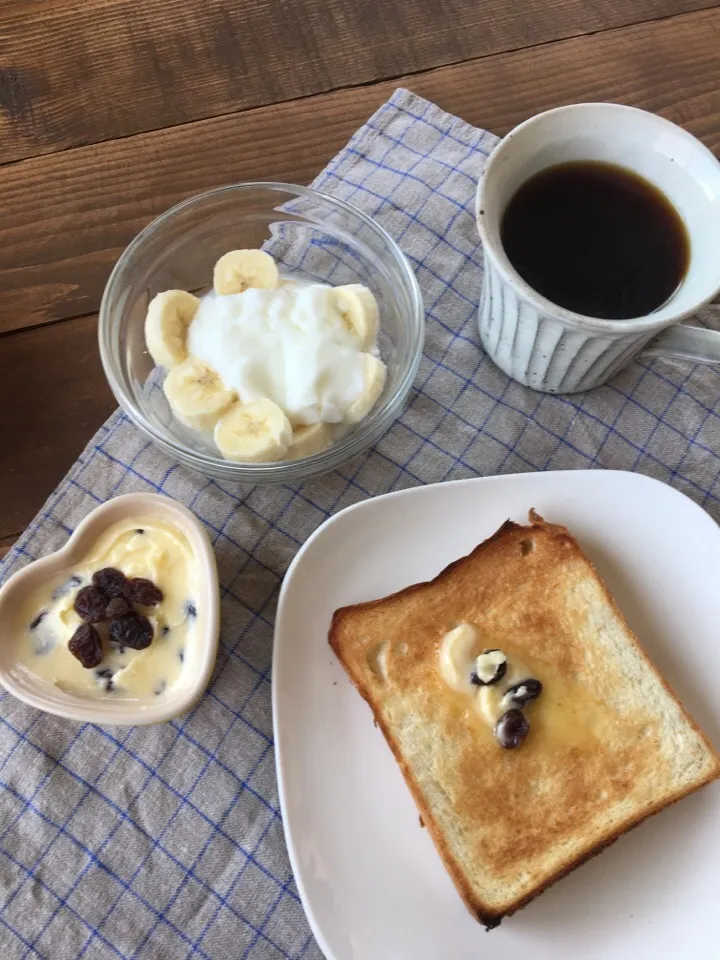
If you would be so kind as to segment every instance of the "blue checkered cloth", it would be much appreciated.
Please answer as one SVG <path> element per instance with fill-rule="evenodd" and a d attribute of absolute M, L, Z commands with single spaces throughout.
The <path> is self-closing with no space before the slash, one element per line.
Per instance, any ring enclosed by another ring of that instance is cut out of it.
<path fill-rule="evenodd" d="M 318 188 L 353 203 L 377 219 L 399 242 L 415 269 L 423 291 L 428 323 L 424 358 L 405 412 L 373 451 L 336 472 L 303 484 L 238 489 L 188 473 L 149 445 L 124 416 L 117 412 L 101 429 L 2 565 L 1 578 L 62 544 L 78 522 L 95 504 L 129 490 L 158 490 L 188 505 L 205 524 L 216 549 L 222 593 L 222 632 L 217 666 L 206 697 L 185 717 L 159 727 L 124 729 L 75 724 L 34 711 L 6 694 L 0 700 L 0 954 L 1 960 L 99 958 L 248 960 L 321 957 L 303 914 L 284 845 L 274 768 L 270 691 L 273 618 L 281 578 L 300 545 L 328 516 L 360 500 L 400 488 L 470 476 L 552 469 L 608 467 L 642 472 L 673 484 L 720 519 L 720 374 L 712 368 L 671 361 L 636 362 L 600 390 L 574 397 L 541 395 L 519 386 L 495 368 L 479 347 L 476 314 L 482 277 L 481 254 L 472 214 L 474 186 L 496 139 L 400 89 L 357 133 L 314 183 Z"/>

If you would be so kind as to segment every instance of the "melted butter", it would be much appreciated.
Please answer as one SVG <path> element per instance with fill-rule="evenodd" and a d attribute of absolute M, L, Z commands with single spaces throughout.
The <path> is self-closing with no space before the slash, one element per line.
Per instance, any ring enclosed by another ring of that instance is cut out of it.
<path fill-rule="evenodd" d="M 160 696 L 177 682 L 183 668 L 185 646 L 196 628 L 196 617 L 192 615 L 199 575 L 191 548 L 182 532 L 166 522 L 146 517 L 139 517 L 113 524 L 96 543 L 86 557 L 66 576 L 54 578 L 29 596 L 16 621 L 17 648 L 16 659 L 19 667 L 30 671 L 61 689 L 79 696 L 145 699 Z M 81 622 L 73 607 L 78 589 L 89 584 L 93 573 L 104 567 L 116 567 L 129 577 L 143 577 L 151 580 L 163 591 L 163 601 L 154 608 L 137 607 L 152 623 L 154 635 L 151 645 L 142 651 L 125 648 L 123 652 L 108 643 L 106 625 L 95 625 L 103 641 L 104 658 L 97 668 L 86 669 L 69 651 L 66 645 Z M 112 671 L 112 689 L 107 689 L 109 677 L 97 671 Z M 41 619 L 35 628 L 30 627 L 39 615 Z"/>
<path fill-rule="evenodd" d="M 470 680 L 472 666 L 479 651 L 480 645 L 480 639 L 476 628 L 468 623 L 461 623 L 446 634 L 442 641 L 439 654 L 440 660 L 440 670 L 444 680 L 449 687 L 457 692 L 470 696 L 474 696 L 475 688 Z"/>
<path fill-rule="evenodd" d="M 597 740 L 611 742 L 614 736 L 614 728 L 621 720 L 609 704 L 597 701 L 589 695 L 587 689 L 578 684 L 556 679 L 545 684 L 539 699 L 524 709 L 537 738 L 549 744 L 579 747 L 589 747 Z"/>
<path fill-rule="evenodd" d="M 477 656 L 485 647 L 495 647 L 471 624 L 461 624 L 444 636 L 440 645 L 440 671 L 449 690 L 452 710 L 458 721 L 466 722 L 479 731 L 491 732 L 504 711 L 500 703 L 508 687 L 534 676 L 544 684 L 540 698 L 525 705 L 523 710 L 530 724 L 529 740 L 552 747 L 590 747 L 596 740 L 607 740 L 613 736 L 614 727 L 620 719 L 608 704 L 595 700 L 581 681 L 552 675 L 545 663 L 537 662 L 524 650 L 519 655 L 514 644 L 504 642 L 498 645 L 508 657 L 508 668 L 500 683 L 478 687 L 469 680 Z"/>
<path fill-rule="evenodd" d="M 514 657 L 507 661 L 507 668 L 502 680 L 496 683 L 479 687 L 475 696 L 474 705 L 477 712 L 483 717 L 487 724 L 494 728 L 495 725 L 509 707 L 503 707 L 502 702 L 506 692 L 509 688 L 522 681 L 534 675 Z"/>

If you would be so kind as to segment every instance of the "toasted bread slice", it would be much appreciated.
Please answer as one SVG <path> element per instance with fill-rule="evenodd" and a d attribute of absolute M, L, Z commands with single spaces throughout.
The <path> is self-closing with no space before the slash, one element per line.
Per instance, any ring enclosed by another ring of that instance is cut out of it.
<path fill-rule="evenodd" d="M 720 758 L 659 674 L 624 619 L 590 561 L 564 527 L 546 523 L 531 510 L 529 527 L 507 521 L 492 537 L 427 583 L 417 584 L 383 599 L 337 610 L 332 620 L 329 642 L 356 687 L 368 703 L 395 756 L 446 867 L 471 912 L 490 929 L 640 821 L 720 776 Z M 544 685 L 542 695 L 524 710 L 531 728 L 527 738 L 517 749 L 503 749 L 469 697 L 450 688 L 439 671 L 439 652 L 445 633 L 463 621 L 475 625 L 483 648 L 498 648 L 519 661 Z"/>

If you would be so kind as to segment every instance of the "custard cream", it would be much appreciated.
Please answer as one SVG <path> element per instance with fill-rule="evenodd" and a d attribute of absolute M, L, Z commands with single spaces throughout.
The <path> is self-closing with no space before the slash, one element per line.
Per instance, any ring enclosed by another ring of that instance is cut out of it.
<path fill-rule="evenodd" d="M 183 533 L 170 523 L 147 516 L 115 523 L 104 533 L 84 560 L 61 577 L 57 576 L 31 594 L 17 617 L 17 664 L 67 692 L 88 697 L 110 697 L 118 699 L 144 699 L 160 696 L 177 681 L 183 669 L 185 647 L 196 628 L 196 602 L 199 574 L 192 550 Z M 149 578 L 163 592 L 163 599 L 156 607 L 136 608 L 149 618 L 153 628 L 153 640 L 149 647 L 140 651 L 108 644 L 106 623 L 96 625 L 103 643 L 103 660 L 96 668 L 87 669 L 68 651 L 68 642 L 82 621 L 73 608 L 78 589 L 91 583 L 93 573 L 105 567 L 116 567 L 127 576 Z"/>

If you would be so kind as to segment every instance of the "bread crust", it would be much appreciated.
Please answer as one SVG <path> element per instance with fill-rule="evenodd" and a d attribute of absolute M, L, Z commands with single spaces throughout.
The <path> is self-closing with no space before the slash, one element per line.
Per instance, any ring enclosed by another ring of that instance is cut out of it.
<path fill-rule="evenodd" d="M 418 809 L 421 823 L 427 828 L 446 868 L 470 912 L 489 930 L 499 925 L 501 921 L 529 903 L 550 886 L 604 850 L 631 829 L 650 817 L 720 777 L 720 756 L 689 714 L 670 686 L 657 670 L 641 643 L 632 631 L 594 566 L 564 526 L 548 523 L 531 508 L 529 512 L 529 527 L 508 520 L 490 537 L 478 545 L 471 553 L 452 562 L 431 580 L 411 585 L 386 597 L 337 609 L 333 615 L 328 638 L 331 647 L 348 674 L 351 681 L 371 709 L 375 723 L 381 730 L 398 764 Z M 419 596 L 430 587 L 438 588 L 452 581 L 459 570 L 476 563 L 481 556 L 509 537 L 525 536 L 533 531 L 543 531 L 565 542 L 578 552 L 587 566 L 588 573 L 602 590 L 604 601 L 620 622 L 650 671 L 659 679 L 663 687 L 682 712 L 684 719 L 704 745 L 713 760 L 704 776 L 698 778 L 677 794 L 647 804 L 633 816 L 627 818 L 620 829 L 611 831 L 592 847 L 571 858 L 524 896 L 509 900 L 501 909 L 495 908 L 476 894 L 465 872 L 454 856 L 441 825 L 437 821 L 411 766 L 407 762 L 397 738 L 386 722 L 375 694 L 360 672 L 354 667 L 340 627 L 347 619 L 385 608 L 390 602 Z"/>

